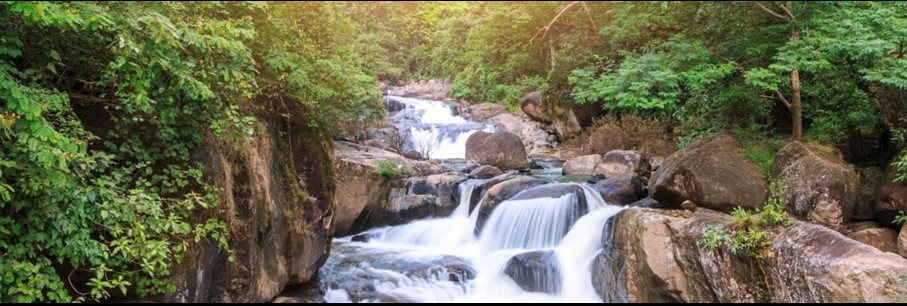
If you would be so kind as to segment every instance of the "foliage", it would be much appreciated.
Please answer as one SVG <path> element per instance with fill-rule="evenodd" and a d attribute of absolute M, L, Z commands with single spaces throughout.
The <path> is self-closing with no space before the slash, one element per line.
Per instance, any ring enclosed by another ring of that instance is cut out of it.
<path fill-rule="evenodd" d="M 308 114 L 308 123 L 329 130 L 343 123 L 374 120 L 384 115 L 372 78 L 357 65 L 360 60 L 348 51 L 356 48 L 355 32 L 339 4 L 298 3 L 0 2 L 0 171 L 0 302 L 64 302 L 152 295 L 176 290 L 164 280 L 191 244 L 209 238 L 229 252 L 226 225 L 219 219 L 203 219 L 193 222 L 199 210 L 216 208 L 219 190 L 203 183 L 202 170 L 189 156 L 209 136 L 234 138 L 238 141 L 252 133 L 253 111 L 280 109 L 285 115 Z"/>
<path fill-rule="evenodd" d="M 698 243 L 709 250 L 710 255 L 714 255 L 714 250 L 726 247 L 734 254 L 742 254 L 757 259 L 765 259 L 767 255 L 766 249 L 772 245 L 770 228 L 777 226 L 790 227 L 793 223 L 783 206 L 784 185 L 782 180 L 777 180 L 771 183 L 771 194 L 764 206 L 752 214 L 739 206 L 731 212 L 731 222 L 734 230 L 729 231 L 714 225 L 709 225 Z"/>
<path fill-rule="evenodd" d="M 383 178 L 384 182 L 390 181 L 398 177 L 402 174 L 402 166 L 397 164 L 394 160 L 383 160 L 378 162 L 377 168 L 375 169 L 375 173 L 379 174 Z"/>
<path fill-rule="evenodd" d="M 907 212 L 903 211 L 899 211 L 892 223 L 896 224 L 897 225 L 902 225 L 906 223 L 907 223 Z"/>
<path fill-rule="evenodd" d="M 901 156 L 893 162 L 892 165 L 898 174 L 894 181 L 897 182 L 903 182 L 907 181 L 907 153 L 899 155 Z"/>

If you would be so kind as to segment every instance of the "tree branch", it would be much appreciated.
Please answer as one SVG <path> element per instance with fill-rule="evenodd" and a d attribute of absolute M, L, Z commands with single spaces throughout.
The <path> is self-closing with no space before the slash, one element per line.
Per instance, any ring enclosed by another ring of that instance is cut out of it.
<path fill-rule="evenodd" d="M 586 13 L 590 23 L 594 29 L 596 29 L 597 32 L 599 28 L 595 23 L 592 17 L 591 11 L 588 8 L 584 0 L 582 3 L 581 1 L 582 6 Z"/>
<path fill-rule="evenodd" d="M 796 22 L 796 18 L 795 17 L 789 9 L 789 7 L 792 7 L 792 1 L 787 1 L 787 5 L 778 5 L 785 13 L 788 17 L 790 21 L 792 21 Z"/>
<path fill-rule="evenodd" d="M 790 20 L 785 16 L 780 14 L 768 8 L 758 1 L 754 1 L 753 3 L 755 3 L 758 7 L 776 17 L 782 20 L 786 21 Z"/>
<path fill-rule="evenodd" d="M 541 39 L 545 38 L 550 28 L 564 12 L 578 3 L 582 1 L 574 1 L 569 4 L 559 11 L 555 17 L 545 26 L 539 29 L 533 36 L 528 43 L 531 45 L 539 33 L 543 33 Z"/>
<path fill-rule="evenodd" d="M 775 89 L 775 93 L 778 99 L 779 100 L 790 110 L 792 110 L 792 106 L 791 104 L 784 96 L 780 91 L 776 90 Z"/>

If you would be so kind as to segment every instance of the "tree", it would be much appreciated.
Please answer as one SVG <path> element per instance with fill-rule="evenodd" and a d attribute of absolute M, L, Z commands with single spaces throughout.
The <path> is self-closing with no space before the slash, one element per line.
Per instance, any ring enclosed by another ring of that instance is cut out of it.
<path fill-rule="evenodd" d="M 792 139 L 796 141 L 802 140 L 803 134 L 802 109 L 801 96 L 801 86 L 799 70 L 797 67 L 790 70 L 790 78 L 791 98 L 789 101 L 777 88 L 774 92 L 774 98 L 782 102 L 791 113 L 792 121 Z M 799 24 L 795 16 L 792 12 L 793 6 L 793 1 L 787 1 L 783 4 L 772 1 L 769 3 L 770 8 L 756 0 L 755 3 L 759 8 L 777 18 L 789 24 L 791 28 L 790 42 L 794 44 L 798 43 L 800 39 L 800 31 Z"/>

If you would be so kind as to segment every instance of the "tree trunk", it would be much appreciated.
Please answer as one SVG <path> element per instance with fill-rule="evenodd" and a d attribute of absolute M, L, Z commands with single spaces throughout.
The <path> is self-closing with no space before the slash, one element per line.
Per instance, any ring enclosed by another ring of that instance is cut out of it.
<path fill-rule="evenodd" d="M 801 93 L 801 89 L 799 73 L 799 69 L 795 69 L 790 72 L 792 97 L 790 105 L 790 110 L 792 118 L 792 129 L 793 127 L 792 136 L 793 140 L 797 141 L 802 140 L 803 131 L 802 122 Z M 795 28 L 792 33 L 791 40 L 793 42 L 800 40 L 800 31 L 794 24 Z"/>

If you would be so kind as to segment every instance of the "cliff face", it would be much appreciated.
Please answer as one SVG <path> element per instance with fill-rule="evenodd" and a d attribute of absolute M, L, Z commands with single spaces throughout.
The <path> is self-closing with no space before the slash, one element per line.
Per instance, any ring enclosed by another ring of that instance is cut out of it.
<path fill-rule="evenodd" d="M 228 241 L 237 259 L 231 263 L 228 259 L 229 254 L 212 241 L 192 242 L 182 262 L 174 268 L 169 279 L 178 289 L 176 293 L 165 296 L 163 300 L 177 302 L 268 302 L 281 291 L 285 285 L 303 283 L 313 278 L 329 253 L 333 212 L 334 178 L 332 143 L 305 124 L 291 122 L 284 118 L 259 115 L 253 136 L 241 142 L 213 138 L 193 155 L 195 160 L 205 166 L 205 178 L 208 183 L 220 189 L 221 206 L 194 215 L 196 221 L 213 217 L 225 221 L 230 231 Z"/>
<path fill-rule="evenodd" d="M 598 294 L 607 302 L 898 302 L 907 301 L 907 288 L 898 282 L 899 277 L 907 273 L 907 260 L 895 254 L 882 252 L 825 227 L 798 221 L 793 226 L 777 230 L 767 258 L 759 260 L 721 250 L 711 252 L 698 244 L 709 225 L 726 226 L 730 223 L 729 216 L 700 208 L 695 213 L 632 208 L 624 211 L 609 221 L 604 228 L 603 241 L 604 249 L 593 264 L 593 284 Z"/>

